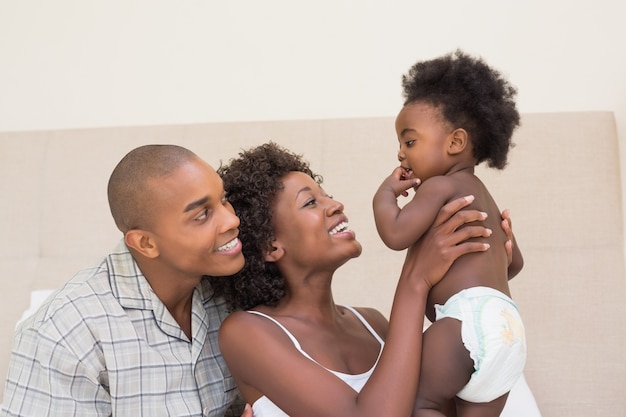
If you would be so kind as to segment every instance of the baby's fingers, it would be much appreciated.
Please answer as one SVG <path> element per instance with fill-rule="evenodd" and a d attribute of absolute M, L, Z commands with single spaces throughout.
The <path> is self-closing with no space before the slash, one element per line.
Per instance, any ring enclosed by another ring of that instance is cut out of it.
<path fill-rule="evenodd" d="M 409 196 L 408 195 L 408 190 L 411 189 L 417 189 L 421 183 L 421 179 L 414 179 L 402 180 L 399 182 L 401 194 L 405 197 Z"/>

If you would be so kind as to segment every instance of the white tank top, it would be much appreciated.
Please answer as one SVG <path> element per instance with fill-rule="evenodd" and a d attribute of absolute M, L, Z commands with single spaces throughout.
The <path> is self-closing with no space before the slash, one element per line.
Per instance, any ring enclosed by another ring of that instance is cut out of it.
<path fill-rule="evenodd" d="M 348 306 L 343 306 L 352 312 L 362 323 L 381 345 L 378 356 L 373 366 L 366 372 L 359 374 L 348 374 L 331 370 L 321 366 L 342 380 L 357 392 L 359 392 L 365 384 L 376 367 L 384 346 L 384 341 L 374 330 L 358 311 L 353 308 Z M 252 406 L 254 417 L 290 417 L 285 413 L 270 400 L 266 396 L 262 396 L 254 402 Z M 248 313 L 256 314 L 267 318 L 275 323 L 286 333 L 293 343 L 296 348 L 306 357 L 316 363 L 314 359 L 302 349 L 296 338 L 280 323 L 272 317 L 257 311 L 249 310 Z"/>

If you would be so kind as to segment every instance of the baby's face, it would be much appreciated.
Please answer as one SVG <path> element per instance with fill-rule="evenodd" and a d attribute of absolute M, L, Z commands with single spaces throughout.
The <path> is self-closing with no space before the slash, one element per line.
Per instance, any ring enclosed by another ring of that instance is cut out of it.
<path fill-rule="evenodd" d="M 439 109 L 429 104 L 421 102 L 414 102 L 404 106 L 397 116 L 395 126 L 399 144 L 398 159 L 405 172 L 405 178 L 419 178 L 423 181 L 433 176 L 446 174 L 447 166 L 447 145 L 454 130 L 445 122 Z"/>

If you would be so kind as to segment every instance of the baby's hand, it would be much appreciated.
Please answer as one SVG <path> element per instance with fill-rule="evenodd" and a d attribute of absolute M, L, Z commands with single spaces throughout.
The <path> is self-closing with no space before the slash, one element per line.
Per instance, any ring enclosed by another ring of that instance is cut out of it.
<path fill-rule="evenodd" d="M 415 178 L 414 177 L 414 172 L 410 169 L 400 166 L 399 168 L 401 169 L 401 176 L 400 174 L 401 179 L 407 180 Z"/>
<path fill-rule="evenodd" d="M 394 169 L 394 170 L 390 176 L 389 176 L 383 181 L 383 185 L 393 190 L 395 196 L 397 197 L 401 195 L 407 198 L 408 194 L 408 190 L 412 188 L 415 189 L 419 186 L 421 182 L 420 179 L 413 177 L 413 171 L 406 171 L 403 167 L 398 167 Z"/>

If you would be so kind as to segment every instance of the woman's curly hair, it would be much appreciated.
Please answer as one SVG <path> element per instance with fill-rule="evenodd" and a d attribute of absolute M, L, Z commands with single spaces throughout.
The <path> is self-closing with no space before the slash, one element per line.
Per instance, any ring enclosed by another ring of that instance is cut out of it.
<path fill-rule="evenodd" d="M 233 276 L 209 278 L 216 295 L 224 297 L 231 310 L 241 309 L 246 310 L 261 304 L 275 306 L 285 293 L 284 280 L 275 264 L 265 261 L 264 256 L 271 250 L 274 239 L 274 228 L 272 223 L 273 205 L 276 195 L 284 189 L 283 177 L 290 172 L 296 171 L 306 173 L 320 185 L 323 177 L 312 172 L 307 161 L 303 160 L 301 155 L 297 155 L 273 142 L 268 143 L 240 152 L 238 158 L 231 159 L 227 165 L 221 165 L 217 171 L 222 177 L 227 198 L 234 208 L 240 220 L 239 237 L 242 242 L 245 265 L 242 270 Z"/>
<path fill-rule="evenodd" d="M 459 50 L 439 58 L 418 62 L 402 77 L 404 105 L 416 102 L 423 102 L 439 108 L 445 120 L 455 128 L 463 128 L 468 132 L 473 146 L 473 152 L 478 164 L 486 160 L 490 167 L 501 169 L 506 166 L 508 150 L 512 147 L 511 138 L 514 131 L 519 125 L 520 117 L 514 99 L 517 92 L 495 69 L 491 68 L 480 58 L 474 58 Z"/>

